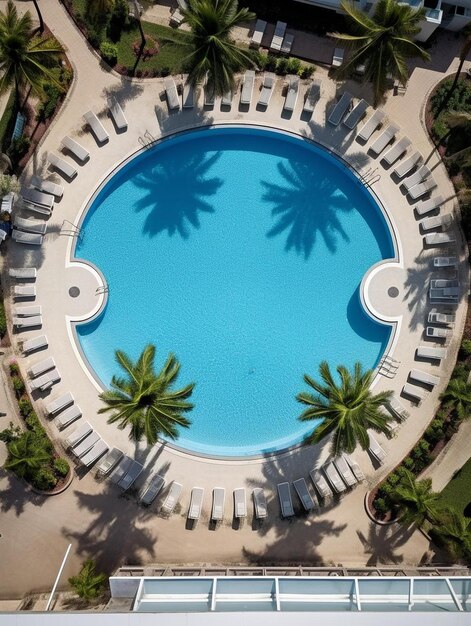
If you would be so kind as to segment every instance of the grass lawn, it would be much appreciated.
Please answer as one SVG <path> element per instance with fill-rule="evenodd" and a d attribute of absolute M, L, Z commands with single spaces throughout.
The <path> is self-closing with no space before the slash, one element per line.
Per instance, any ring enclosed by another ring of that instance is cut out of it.
<path fill-rule="evenodd" d="M 453 508 L 462 513 L 463 513 L 465 508 L 471 503 L 471 457 L 451 480 L 441 493 L 441 503 L 447 507 Z"/>

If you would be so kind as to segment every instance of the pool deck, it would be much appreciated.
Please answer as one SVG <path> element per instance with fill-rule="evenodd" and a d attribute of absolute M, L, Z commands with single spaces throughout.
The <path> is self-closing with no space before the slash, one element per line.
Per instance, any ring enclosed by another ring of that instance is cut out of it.
<path fill-rule="evenodd" d="M 99 482 L 78 467 L 72 486 L 60 496 L 45 498 L 32 494 L 12 475 L 1 470 L 2 522 L 0 545 L 0 598 L 50 586 L 69 540 L 74 547 L 62 580 L 77 571 L 80 562 L 90 555 L 110 569 L 124 563 L 257 563 L 310 562 L 352 565 L 429 562 L 429 543 L 421 533 L 395 526 L 387 527 L 372 525 L 364 511 L 365 493 L 402 460 L 429 423 L 453 368 L 466 315 L 468 288 L 468 266 L 459 228 L 452 226 L 458 242 L 449 252 L 460 256 L 461 299 L 456 307 L 456 327 L 447 345 L 448 357 L 439 365 L 414 360 L 418 345 L 437 345 L 423 340 L 425 318 L 430 306 L 427 295 L 433 256 L 447 254 L 446 248 L 425 250 L 416 218 L 406 197 L 384 167 L 367 152 L 371 141 L 363 147 L 343 125 L 335 128 L 326 123 L 338 87 L 320 67 L 314 76 L 322 79 L 323 93 L 310 122 L 301 117 L 304 92 L 310 81 L 303 81 L 294 115 L 283 113 L 283 80 L 279 78 L 268 111 L 257 111 L 259 76 L 250 108 L 240 108 L 238 94 L 230 111 L 221 111 L 218 100 L 213 110 L 203 110 L 201 95 L 194 110 L 169 114 L 160 79 L 130 81 L 104 69 L 68 18 L 61 4 L 53 0 L 41 6 L 46 22 L 66 48 L 76 74 L 66 102 L 27 168 L 24 181 L 32 174 L 46 175 L 46 152 L 58 152 L 63 136 L 72 136 L 90 151 L 90 161 L 77 166 L 78 176 L 65 186 L 64 198 L 55 205 L 43 246 L 38 249 L 8 241 L 8 265 L 38 267 L 36 303 L 43 308 L 43 329 L 11 334 L 13 346 L 20 356 L 17 343 L 43 333 L 49 337 L 49 349 L 19 360 L 23 373 L 30 364 L 53 355 L 63 379 L 50 393 L 37 397 L 38 410 L 52 398 L 70 390 L 85 416 L 110 446 L 117 446 L 146 465 L 147 474 L 152 469 L 185 485 L 180 507 L 169 520 L 158 516 L 158 501 L 148 511 L 138 507 L 134 497 L 122 494 L 109 481 Z M 77 223 L 90 197 L 106 175 L 141 147 L 139 140 L 149 133 L 155 139 L 183 129 L 221 123 L 253 124 L 286 130 L 326 145 L 359 171 L 377 168 L 380 178 L 372 189 L 386 209 L 399 240 L 399 263 L 387 265 L 371 279 L 368 295 L 373 309 L 398 324 L 390 354 L 401 363 L 395 378 L 378 377 L 374 390 L 392 389 L 398 398 L 410 370 L 415 367 L 438 374 L 442 380 L 418 408 L 401 398 L 411 415 L 391 440 L 377 439 L 388 453 L 385 464 L 378 469 L 362 450 L 354 454 L 368 480 L 322 511 L 288 521 L 280 519 L 275 485 L 304 476 L 328 458 L 328 445 L 303 448 L 264 458 L 237 461 L 207 459 L 161 446 L 150 449 L 129 442 L 127 433 L 107 424 L 103 416 L 98 416 L 97 384 L 83 364 L 70 336 L 70 319 L 85 318 L 100 306 L 99 276 L 81 264 L 69 263 L 72 240 L 67 222 Z M 453 187 L 421 124 L 421 106 L 424 96 L 443 75 L 432 67 L 414 69 L 405 97 L 391 97 L 383 109 L 424 156 L 438 184 L 438 192 L 447 199 L 441 213 L 452 213 L 456 207 Z M 251 488 L 262 485 L 269 499 L 269 518 L 261 528 L 252 522 L 252 514 L 240 527 L 232 518 L 232 489 L 245 486 L 250 503 Z M 211 493 L 214 486 L 226 487 L 226 521 L 214 531 L 209 524 Z M 82 115 L 91 108 L 100 116 L 111 138 L 100 148 L 82 123 Z M 106 95 L 114 94 L 123 106 L 130 127 L 118 135 L 106 113 Z M 190 489 L 196 485 L 205 489 L 203 517 L 193 529 L 186 521 Z M 338 88 L 362 97 L 366 90 L 351 80 Z M 78 298 L 68 296 L 72 285 L 81 290 Z M 58 441 L 63 436 L 50 424 L 51 436 Z M 458 62 L 453 56 L 445 71 L 451 72 Z M 397 287 L 398 297 L 389 297 L 387 289 Z M 13 417 L 0 417 L 2 428 Z M 4 285 L 10 284 L 4 270 Z M 445 277 L 443 269 L 436 276 Z"/>

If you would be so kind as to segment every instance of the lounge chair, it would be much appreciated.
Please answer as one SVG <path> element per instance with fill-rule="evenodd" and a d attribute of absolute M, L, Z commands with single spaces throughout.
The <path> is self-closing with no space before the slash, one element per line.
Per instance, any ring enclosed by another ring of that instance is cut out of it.
<path fill-rule="evenodd" d="M 42 326 L 42 318 L 41 314 L 36 316 L 20 317 L 13 317 L 12 321 L 13 325 L 19 330 L 36 327 L 38 326 Z"/>
<path fill-rule="evenodd" d="M 288 482 L 278 483 L 277 488 L 281 511 L 281 517 L 286 518 L 294 516 L 294 512 L 291 495 L 289 483 Z"/>
<path fill-rule="evenodd" d="M 266 497 L 262 488 L 255 488 L 252 493 L 254 502 L 255 514 L 256 519 L 262 519 L 266 518 L 268 514 L 267 507 Z"/>
<path fill-rule="evenodd" d="M 201 514 L 204 492 L 204 488 L 194 487 L 191 492 L 190 504 L 188 514 L 188 519 L 194 520 L 198 520 Z"/>
<path fill-rule="evenodd" d="M 453 220 L 452 215 L 448 214 L 432 217 L 426 218 L 421 221 L 420 224 L 422 231 L 427 231 L 429 230 L 442 228 L 446 229 L 452 224 Z"/>
<path fill-rule="evenodd" d="M 14 307 L 13 311 L 13 315 L 18 316 L 22 316 L 26 317 L 31 316 L 38 316 L 42 314 L 42 307 L 39 305 L 29 305 L 31 306 L 18 307 Z"/>
<path fill-rule="evenodd" d="M 315 506 L 314 500 L 309 492 L 306 482 L 304 478 L 300 478 L 292 482 L 293 486 L 304 508 L 307 512 L 312 510 Z"/>
<path fill-rule="evenodd" d="M 434 197 L 427 200 L 423 200 L 415 205 L 415 210 L 419 216 L 424 215 L 440 207 L 441 203 L 442 205 L 444 201 L 443 196 L 439 195 Z"/>
<path fill-rule="evenodd" d="M 128 123 L 123 111 L 119 103 L 114 97 L 109 97 L 108 104 L 109 112 L 116 127 L 120 131 L 125 131 L 128 127 Z"/>
<path fill-rule="evenodd" d="M 39 362 L 34 364 L 28 371 L 29 378 L 34 378 L 41 375 L 47 371 L 56 367 L 55 361 L 53 357 L 49 357 L 44 359 Z"/>
<path fill-rule="evenodd" d="M 31 188 L 27 188 L 22 190 L 21 194 L 24 204 L 27 205 L 29 204 L 52 211 L 54 203 L 54 196 Z"/>
<path fill-rule="evenodd" d="M 94 112 L 90 110 L 82 116 L 87 124 L 88 124 L 92 131 L 95 136 L 96 140 L 101 144 L 106 142 L 109 140 L 109 136 L 106 130 L 103 125 Z"/>
<path fill-rule="evenodd" d="M 447 354 L 446 348 L 433 347 L 423 346 L 419 346 L 416 352 L 416 356 L 419 358 L 441 361 L 442 359 L 446 358 Z M 444 330 L 442 329 L 432 329 L 435 330 Z"/>
<path fill-rule="evenodd" d="M 104 476 L 110 473 L 123 458 L 124 454 L 119 448 L 113 447 L 107 454 L 96 469 L 98 476 Z M 131 461 L 131 459 L 128 460 Z"/>
<path fill-rule="evenodd" d="M 73 139 L 68 136 L 65 136 L 62 141 L 62 146 L 70 152 L 80 161 L 84 162 L 88 160 L 90 156 L 90 153 L 83 146 Z"/>
<path fill-rule="evenodd" d="M 184 19 L 184 16 L 179 7 L 176 7 L 170 17 L 170 24 L 173 25 L 177 26 L 181 25 Z"/>
<path fill-rule="evenodd" d="M 207 85 L 208 84 L 205 84 L 204 89 L 204 107 L 214 107 L 215 101 L 215 94 L 213 89 L 209 89 Z"/>
<path fill-rule="evenodd" d="M 416 151 L 405 159 L 400 162 L 394 169 L 394 173 L 397 177 L 402 178 L 408 174 L 414 167 L 423 161 L 422 155 L 417 151 Z"/>
<path fill-rule="evenodd" d="M 349 92 L 345 91 L 337 102 L 328 119 L 329 123 L 336 126 L 340 123 L 342 119 L 345 114 L 350 108 L 353 96 Z"/>
<path fill-rule="evenodd" d="M 341 456 L 334 459 L 334 464 L 339 473 L 344 481 L 347 485 L 349 487 L 356 485 L 357 481 L 351 469 L 346 460 L 343 456 Z"/>
<path fill-rule="evenodd" d="M 45 193 L 54 195 L 59 198 L 63 197 L 64 188 L 60 185 L 48 180 L 44 180 L 37 176 L 33 175 L 30 180 L 30 184 L 38 190 Z"/>
<path fill-rule="evenodd" d="M 187 82 L 183 85 L 182 106 L 184 108 L 194 108 L 194 89 L 192 85 Z"/>
<path fill-rule="evenodd" d="M 180 107 L 179 99 L 178 95 L 177 88 L 174 78 L 172 76 L 168 76 L 164 78 L 164 87 L 166 94 L 167 99 L 168 107 L 171 110 L 179 109 Z"/>
<path fill-rule="evenodd" d="M 279 52 L 280 53 L 287 26 L 286 22 L 277 21 L 275 28 L 274 34 L 270 46 L 270 51 Z"/>
<path fill-rule="evenodd" d="M 440 377 L 434 375 L 428 372 L 425 372 L 421 370 L 412 369 L 409 374 L 409 378 L 423 383 L 428 385 L 432 387 L 440 383 Z"/>
<path fill-rule="evenodd" d="M 333 494 L 332 490 L 324 477 L 319 470 L 313 469 L 310 473 L 311 479 L 317 491 L 321 498 L 325 499 L 330 498 Z"/>
<path fill-rule="evenodd" d="M 23 343 L 22 350 L 25 355 L 35 351 L 39 350 L 48 346 L 48 340 L 46 335 L 41 335 L 33 338 Z"/>
<path fill-rule="evenodd" d="M 80 461 L 84 466 L 88 467 L 94 463 L 102 456 L 107 452 L 109 448 L 105 441 L 100 438 L 85 454 L 80 457 Z"/>
<path fill-rule="evenodd" d="M 405 188 L 408 192 L 416 185 L 420 183 L 431 175 L 431 171 L 426 165 L 422 165 L 420 168 L 411 175 L 403 180 L 400 185 Z"/>
<path fill-rule="evenodd" d="M 242 86 L 240 101 L 240 104 L 246 105 L 250 105 L 251 103 L 252 96 L 255 78 L 255 70 L 247 70 L 244 75 Z"/>
<path fill-rule="evenodd" d="M 368 430 L 369 440 L 369 447 L 368 449 L 371 455 L 382 465 L 387 455 L 385 451 L 376 440 L 372 433 Z"/>
<path fill-rule="evenodd" d="M 379 155 L 394 138 L 396 134 L 399 130 L 398 126 L 394 124 L 390 124 L 371 145 L 370 149 L 374 154 Z"/>
<path fill-rule="evenodd" d="M 23 298 L 36 298 L 36 289 L 35 285 L 15 285 L 13 291 L 14 296 L 16 299 Z"/>
<path fill-rule="evenodd" d="M 429 296 L 431 300 L 444 300 L 456 302 L 458 300 L 460 293 L 459 287 L 453 287 L 449 288 L 431 288 L 429 292 Z"/>
<path fill-rule="evenodd" d="M 453 314 L 447 314 L 439 312 L 437 309 L 432 309 L 428 315 L 428 322 L 434 324 L 441 324 L 453 326 L 454 325 L 456 316 Z"/>
<path fill-rule="evenodd" d="M 55 368 L 51 370 L 32 380 L 28 382 L 28 387 L 31 392 L 38 390 L 42 392 L 45 391 L 61 380 L 60 372 Z"/>
<path fill-rule="evenodd" d="M 49 163 L 53 166 L 55 170 L 59 171 L 69 179 L 73 179 L 77 175 L 77 171 L 72 164 L 61 157 L 53 153 L 48 153 L 48 159 Z"/>
<path fill-rule="evenodd" d="M 422 196 L 436 188 L 437 184 L 433 177 L 431 177 L 425 180 L 411 188 L 408 192 L 409 197 L 413 200 L 416 200 Z"/>
<path fill-rule="evenodd" d="M 221 99 L 221 106 L 227 107 L 231 107 L 232 103 L 232 99 L 233 95 L 232 90 L 230 90 L 223 94 L 223 95 Z"/>
<path fill-rule="evenodd" d="M 142 489 L 139 496 L 139 502 L 144 505 L 148 506 L 152 503 L 163 488 L 165 484 L 165 479 L 161 476 L 157 474 L 154 474 L 146 485 Z"/>
<path fill-rule="evenodd" d="M 173 481 L 169 491 L 163 504 L 161 510 L 167 514 L 172 513 L 180 498 L 183 488 L 181 484 L 175 481 Z"/>
<path fill-rule="evenodd" d="M 411 140 L 407 137 L 403 137 L 398 141 L 383 155 L 382 159 L 390 166 L 396 161 L 405 153 L 407 149 L 411 144 Z"/>
<path fill-rule="evenodd" d="M 266 21 L 259 19 L 257 19 L 251 38 L 250 43 L 250 48 L 259 48 L 261 44 L 264 33 L 267 25 Z"/>
<path fill-rule="evenodd" d="M 102 439 L 96 431 L 92 430 L 81 442 L 71 448 L 72 453 L 78 458 L 83 457 L 97 442 Z"/>
<path fill-rule="evenodd" d="M 344 49 L 340 48 L 335 48 L 334 51 L 332 61 L 332 67 L 338 67 L 342 65 L 344 57 Z"/>
<path fill-rule="evenodd" d="M 294 35 L 289 33 L 287 33 L 284 38 L 283 41 L 280 51 L 281 54 L 285 55 L 289 55 L 291 51 L 293 43 L 294 43 Z"/>
<path fill-rule="evenodd" d="M 14 241 L 20 243 L 27 245 L 42 245 L 45 236 L 39 234 L 26 232 L 14 229 L 11 236 Z"/>
<path fill-rule="evenodd" d="M 446 328 L 438 328 L 430 326 L 426 328 L 426 337 L 429 337 L 437 339 L 444 339 L 448 338 L 451 334 L 450 330 Z"/>
<path fill-rule="evenodd" d="M 393 396 L 387 401 L 386 406 L 395 417 L 402 421 L 408 418 L 410 414 L 403 406 L 398 399 Z"/>
<path fill-rule="evenodd" d="M 71 392 L 67 392 L 48 403 L 45 408 L 46 412 L 49 416 L 53 416 L 63 410 L 70 405 L 74 403 L 74 398 Z"/>
<path fill-rule="evenodd" d="M 452 279 L 435 279 L 431 280 L 430 284 L 432 289 L 446 288 L 459 287 L 459 281 L 456 277 Z"/>
<path fill-rule="evenodd" d="M 376 110 L 370 118 L 366 122 L 359 132 L 358 137 L 364 141 L 367 142 L 378 127 L 382 124 L 385 117 L 385 113 L 381 110 Z"/>
<path fill-rule="evenodd" d="M 237 518 L 243 518 L 247 516 L 246 495 L 244 488 L 239 488 L 234 490 L 233 497 L 234 495 L 234 516 Z"/>
<path fill-rule="evenodd" d="M 323 466 L 323 470 L 330 484 L 336 493 L 341 493 L 346 490 L 346 486 L 332 461 Z"/>
<path fill-rule="evenodd" d="M 225 492 L 224 488 L 219 487 L 213 489 L 213 501 L 212 506 L 211 519 L 215 521 L 219 521 L 223 520 L 224 514 Z"/>
<path fill-rule="evenodd" d="M 458 263 L 458 256 L 448 256 L 444 257 L 434 257 L 433 264 L 435 268 L 451 268 L 455 267 Z"/>
<path fill-rule="evenodd" d="M 15 215 L 13 223 L 16 229 L 22 230 L 26 232 L 34 233 L 44 235 L 47 229 L 47 223 L 29 219 L 22 218 Z"/>
<path fill-rule="evenodd" d="M 118 483 L 118 487 L 122 488 L 124 492 L 129 489 L 134 483 L 143 471 L 143 465 L 140 463 L 134 460 L 128 470 L 121 479 Z"/>
<path fill-rule="evenodd" d="M 415 385 L 410 383 L 405 383 L 402 389 L 402 394 L 414 399 L 417 403 L 419 407 L 425 397 L 425 393 L 424 389 Z"/>
<path fill-rule="evenodd" d="M 288 85 L 284 106 L 284 110 L 289 111 L 293 111 L 296 105 L 297 101 L 299 88 L 299 84 L 300 80 L 298 76 L 292 75 L 288 75 L 286 78 Z"/>
<path fill-rule="evenodd" d="M 268 107 L 274 88 L 276 80 L 276 75 L 271 72 L 265 72 L 259 99 L 258 101 L 258 105 Z"/>
<path fill-rule="evenodd" d="M 25 268 L 9 268 L 8 273 L 11 278 L 19 279 L 23 280 L 24 279 L 36 279 L 37 275 L 37 268 L 27 267 Z"/>
<path fill-rule="evenodd" d="M 343 122 L 344 125 L 351 130 L 355 128 L 361 120 L 365 114 L 370 104 L 365 100 L 361 99 L 352 109 L 344 119 Z"/>
<path fill-rule="evenodd" d="M 451 244 L 456 242 L 456 238 L 454 234 L 441 232 L 439 233 L 427 234 L 424 239 L 426 245 L 435 246 Z"/>
<path fill-rule="evenodd" d="M 303 108 L 303 112 L 312 114 L 314 110 L 316 104 L 320 97 L 321 93 L 321 81 L 317 79 L 312 81 L 310 86 L 307 91 Z"/>
<path fill-rule="evenodd" d="M 85 421 L 78 426 L 70 435 L 68 435 L 64 441 L 64 444 L 67 448 L 75 446 L 82 440 L 92 432 L 92 428 L 89 422 Z"/>
<path fill-rule="evenodd" d="M 346 454 L 341 455 L 343 456 L 351 470 L 352 471 L 355 478 L 358 482 L 361 482 L 365 480 L 365 476 L 356 460 Z"/>
<path fill-rule="evenodd" d="M 82 411 L 78 405 L 73 404 L 72 406 L 63 411 L 55 418 L 54 423 L 58 429 L 63 429 L 70 425 L 73 422 L 78 419 L 82 416 Z"/>
<path fill-rule="evenodd" d="M 122 455 L 117 463 L 113 467 L 109 469 L 107 473 L 111 472 L 111 476 L 110 479 L 113 484 L 118 484 L 128 471 L 133 463 L 133 459 L 126 455 Z M 105 458 L 103 462 L 107 461 Z"/>
<path fill-rule="evenodd" d="M 16 195 L 12 192 L 6 194 L 6 195 L 2 197 L 1 202 L 0 211 L 3 213 L 9 213 L 11 214 L 13 208 L 13 204 L 15 196 Z"/>

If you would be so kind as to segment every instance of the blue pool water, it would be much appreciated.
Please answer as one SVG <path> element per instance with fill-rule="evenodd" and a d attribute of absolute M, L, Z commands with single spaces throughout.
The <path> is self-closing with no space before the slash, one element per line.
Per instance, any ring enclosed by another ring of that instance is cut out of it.
<path fill-rule="evenodd" d="M 180 383 L 196 382 L 191 429 L 182 430 L 177 445 L 194 451 L 228 456 L 257 454 L 297 444 L 315 424 L 302 424 L 296 419 L 302 410 L 294 395 L 306 388 L 301 376 L 306 372 L 316 377 L 320 361 L 325 359 L 334 367 L 340 363 L 350 366 L 358 359 L 368 369 L 377 363 L 389 338 L 390 327 L 377 324 L 363 311 L 359 298 L 359 285 L 365 272 L 377 261 L 394 256 L 390 232 L 376 203 L 344 165 L 325 151 L 305 141 L 279 133 L 241 127 L 193 131 L 170 139 L 134 159 L 111 179 L 95 199 L 83 223 L 85 237 L 77 244 L 76 257 L 90 260 L 102 270 L 110 287 L 109 302 L 103 314 L 94 322 L 76 327 L 86 357 L 105 386 L 118 371 L 114 361 L 114 349 L 123 349 L 136 358 L 148 341 L 156 344 L 158 368 L 172 350 L 181 362 Z"/>

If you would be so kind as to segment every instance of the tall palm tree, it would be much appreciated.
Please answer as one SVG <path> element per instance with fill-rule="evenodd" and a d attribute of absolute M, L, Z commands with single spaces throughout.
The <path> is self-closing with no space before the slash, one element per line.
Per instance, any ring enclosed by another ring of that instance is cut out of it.
<path fill-rule="evenodd" d="M 171 389 L 178 377 L 180 365 L 175 356 L 170 354 L 160 372 L 156 373 L 154 369 L 155 346 L 147 345 L 135 363 L 122 351 L 116 350 L 116 360 L 126 374 L 125 378 L 113 376 L 110 389 L 100 394 L 100 398 L 107 406 L 101 408 L 98 413 L 114 412 L 108 419 L 109 423 L 117 423 L 121 430 L 131 425 L 130 438 L 135 441 L 140 441 L 144 435 L 149 445 L 155 444 L 160 434 L 175 440 L 178 436 L 178 426 L 188 428 L 191 422 L 183 415 L 194 407 L 187 401 L 193 390 L 195 384 L 189 384 L 178 390 Z"/>
<path fill-rule="evenodd" d="M 33 3 L 39 20 L 39 33 L 42 34 L 44 30 L 44 23 L 43 19 L 42 14 L 39 7 L 38 0 L 32 0 Z"/>
<path fill-rule="evenodd" d="M 54 83 L 60 91 L 63 88 L 50 69 L 58 63 L 59 57 L 63 51 L 59 43 L 53 38 L 42 38 L 33 36 L 31 15 L 29 11 L 19 18 L 15 5 L 9 0 L 5 13 L 0 13 L 0 94 L 6 93 L 13 85 L 18 97 L 20 89 L 30 87 L 37 95 L 44 95 L 43 85 L 45 80 Z"/>
<path fill-rule="evenodd" d="M 408 525 L 414 524 L 420 527 L 427 521 L 433 523 L 439 518 L 438 509 L 440 495 L 432 491 L 432 483 L 431 479 L 425 479 L 418 481 L 410 471 L 404 470 L 403 474 L 400 481 L 391 497 L 398 506 L 400 511 L 400 516 L 399 521 Z"/>
<path fill-rule="evenodd" d="M 50 454 L 38 445 L 38 442 L 31 431 L 27 431 L 18 438 L 12 441 L 7 445 L 8 454 L 8 458 L 4 468 L 14 471 L 18 476 L 23 477 L 31 470 L 38 469 L 42 464 L 50 459 Z"/>
<path fill-rule="evenodd" d="M 98 573 L 96 570 L 96 563 L 91 559 L 89 559 L 84 562 L 78 575 L 69 578 L 69 583 L 80 598 L 86 600 L 90 600 L 98 598 L 102 595 L 107 577 L 104 573 Z"/>
<path fill-rule="evenodd" d="M 187 80 L 194 86 L 206 79 L 208 89 L 216 95 L 222 95 L 232 89 L 234 85 L 234 76 L 237 71 L 256 66 L 256 52 L 238 47 L 232 37 L 232 32 L 235 27 L 256 17 L 245 8 L 238 10 L 237 0 L 189 0 L 187 9 L 183 10 L 184 19 L 191 29 L 190 42 L 181 44 L 189 49 L 189 53 L 186 59 L 189 75 Z"/>
<path fill-rule="evenodd" d="M 351 27 L 351 34 L 337 33 L 328 33 L 334 38 L 345 43 L 351 52 L 347 60 L 334 72 L 340 79 L 351 75 L 360 64 L 365 66 L 364 80 L 372 83 L 375 107 L 383 101 L 389 78 L 398 79 L 404 86 L 408 79 L 407 58 L 419 57 L 425 60 L 430 60 L 429 54 L 412 40 L 420 31 L 420 22 L 424 19 L 425 9 L 416 9 L 393 0 L 378 0 L 372 16 L 356 7 L 353 2 L 342 0 L 341 7 L 346 12 L 348 22 Z"/>
<path fill-rule="evenodd" d="M 308 407 L 299 418 L 303 422 L 323 417 L 323 421 L 306 440 L 310 443 L 315 444 L 332 434 L 331 452 L 335 457 L 345 452 L 352 453 L 358 443 L 364 450 L 369 447 L 368 428 L 388 436 L 392 433 L 388 422 L 391 418 L 382 411 L 380 406 L 392 396 L 392 391 L 384 391 L 374 395 L 370 390 L 373 377 L 373 370 L 363 372 L 360 363 L 356 363 L 352 373 L 344 366 L 338 366 L 337 371 L 340 378 L 339 384 L 333 377 L 327 362 L 323 361 L 320 365 L 319 370 L 322 382 L 317 382 L 305 373 L 304 380 L 316 393 L 303 392 L 297 395 L 296 400 Z"/>
<path fill-rule="evenodd" d="M 451 507 L 440 519 L 438 525 L 434 526 L 433 531 L 433 537 L 438 539 L 443 542 L 453 559 L 468 558 L 471 556 L 471 519 L 466 517 L 461 513 Z"/>
<path fill-rule="evenodd" d="M 440 397 L 443 401 L 445 406 L 451 408 L 455 409 L 460 419 L 468 419 L 471 415 L 471 386 L 466 381 L 456 378 L 452 378 L 447 387 Z"/>

